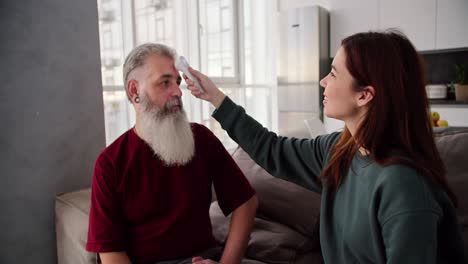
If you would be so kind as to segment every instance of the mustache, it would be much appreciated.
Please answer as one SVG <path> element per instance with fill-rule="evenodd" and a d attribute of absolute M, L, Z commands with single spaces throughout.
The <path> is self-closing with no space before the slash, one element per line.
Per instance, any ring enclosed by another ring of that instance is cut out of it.
<path fill-rule="evenodd" d="M 163 106 L 160 110 L 158 114 L 159 117 L 163 117 L 168 116 L 172 114 L 179 112 L 183 112 L 183 105 L 182 100 L 180 97 L 176 97 L 174 100 L 170 101 Z M 174 112 L 171 108 L 175 106 L 177 106 L 180 108 L 176 111 L 178 112 Z"/>
<path fill-rule="evenodd" d="M 169 102 L 164 105 L 164 110 L 169 110 L 174 106 L 178 106 L 182 108 L 183 104 L 181 99 L 182 98 L 178 97 L 173 100 Z"/>
<path fill-rule="evenodd" d="M 150 112 L 156 112 L 158 116 L 163 116 L 172 112 L 173 112 L 171 108 L 175 106 L 179 106 L 180 110 L 183 110 L 183 103 L 181 98 L 177 97 L 163 105 L 162 107 L 159 107 L 152 103 L 146 96 L 142 96 L 141 101 L 142 99 L 141 103 L 143 107 L 143 111 Z"/>

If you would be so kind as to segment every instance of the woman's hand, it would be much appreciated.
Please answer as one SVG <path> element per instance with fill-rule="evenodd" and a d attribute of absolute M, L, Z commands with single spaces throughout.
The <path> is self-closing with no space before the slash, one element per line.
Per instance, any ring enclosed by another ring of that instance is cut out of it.
<path fill-rule="evenodd" d="M 202 92 L 196 87 L 193 81 L 188 78 L 184 73 L 183 77 L 188 86 L 188 88 L 195 97 L 202 99 L 211 103 L 217 108 L 221 104 L 225 97 L 225 94 L 205 75 L 194 69 L 190 67 L 189 68 L 190 73 L 196 78 L 197 78 L 204 91 Z"/>

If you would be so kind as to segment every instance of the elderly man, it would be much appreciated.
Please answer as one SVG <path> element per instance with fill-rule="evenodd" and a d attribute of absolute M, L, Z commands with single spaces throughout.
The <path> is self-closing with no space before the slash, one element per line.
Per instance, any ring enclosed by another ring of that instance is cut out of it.
<path fill-rule="evenodd" d="M 243 174 L 217 138 L 203 125 L 188 122 L 182 106 L 180 84 L 182 79 L 174 66 L 174 51 L 166 46 L 158 44 L 145 44 L 135 48 L 126 58 L 123 69 L 127 96 L 135 108 L 136 122 L 135 126 L 123 134 L 101 153 L 96 162 L 92 185 L 92 194 L 87 247 L 87 251 L 98 252 L 103 263 L 208 263 L 216 261 L 223 263 L 240 263 L 246 248 L 257 206 L 255 193 Z M 214 186 L 219 204 L 225 215 L 232 214 L 229 233 L 224 249 L 217 246 L 213 236 L 209 213 L 212 185 Z"/>

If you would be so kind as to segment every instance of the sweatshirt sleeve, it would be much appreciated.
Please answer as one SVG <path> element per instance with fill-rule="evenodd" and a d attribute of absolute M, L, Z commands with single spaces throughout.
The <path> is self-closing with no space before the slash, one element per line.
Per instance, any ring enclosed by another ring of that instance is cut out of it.
<path fill-rule="evenodd" d="M 374 204 L 370 207 L 376 209 L 375 214 L 379 220 L 386 259 L 386 263 L 426 263 L 424 264 L 439 263 L 437 258 L 441 259 L 440 250 L 445 245 L 439 245 L 440 228 L 446 226 L 443 209 L 436 195 L 438 193 L 432 184 L 415 170 L 415 169 L 402 165 L 391 165 L 384 168 L 380 175 L 376 175 L 377 181 L 374 198 L 373 197 Z"/>
<path fill-rule="evenodd" d="M 284 137 L 278 136 L 274 133 L 269 131 L 247 114 L 243 108 L 235 104 L 230 98 L 226 97 L 220 106 L 214 111 L 213 116 L 227 132 L 231 138 L 239 144 L 250 156 L 253 160 L 272 175 L 295 183 L 313 191 L 321 192 L 321 185 L 319 182 L 318 177 L 326 162 L 330 150 L 340 135 L 340 133 L 335 133 L 328 135 L 318 137 L 314 139 L 301 139 Z"/>
<path fill-rule="evenodd" d="M 200 131 L 204 134 L 203 141 L 206 147 L 208 160 L 210 160 L 210 165 L 209 167 L 212 181 L 218 203 L 225 216 L 229 215 L 236 209 L 242 205 L 255 195 L 255 191 L 252 187 L 242 171 L 216 136 L 207 128 L 202 125 L 197 125 L 199 131 Z"/>
<path fill-rule="evenodd" d="M 437 227 L 440 216 L 432 211 L 426 210 L 406 212 L 394 216 L 387 220 L 382 226 L 382 234 L 384 239 L 385 251 L 388 264 L 404 263 L 425 264 L 437 263 L 437 254 L 438 250 L 437 241 Z"/>

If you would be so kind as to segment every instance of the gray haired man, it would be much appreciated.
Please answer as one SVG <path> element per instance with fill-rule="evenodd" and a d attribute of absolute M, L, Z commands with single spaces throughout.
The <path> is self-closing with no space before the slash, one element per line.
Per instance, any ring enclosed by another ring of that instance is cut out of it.
<path fill-rule="evenodd" d="M 92 185 L 92 194 L 87 246 L 87 251 L 98 252 L 103 263 L 209 263 L 219 261 L 223 263 L 240 263 L 246 248 L 258 202 L 254 191 L 241 171 L 213 133 L 202 125 L 188 122 L 181 100 L 182 93 L 180 89 L 181 78 L 174 66 L 174 51 L 168 47 L 160 44 L 145 44 L 135 48 L 127 57 L 123 66 L 125 86 L 128 98 L 135 108 L 136 124 L 102 151 L 96 162 Z M 209 212 L 211 201 L 211 186 L 214 186 L 219 204 L 225 215 L 232 214 L 229 234 L 224 248 L 219 247 L 213 238 Z"/>

